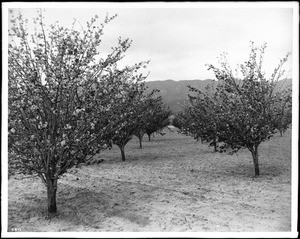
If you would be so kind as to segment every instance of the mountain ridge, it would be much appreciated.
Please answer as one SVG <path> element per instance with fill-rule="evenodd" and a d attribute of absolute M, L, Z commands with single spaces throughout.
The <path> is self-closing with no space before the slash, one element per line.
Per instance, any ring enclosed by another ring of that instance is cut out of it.
<path fill-rule="evenodd" d="M 177 114 L 176 113 L 183 109 L 188 102 L 188 95 L 189 91 L 187 85 L 190 85 L 201 90 L 204 90 L 206 86 L 216 81 L 212 79 L 206 79 L 202 80 L 198 79 L 186 80 L 180 80 L 176 81 L 171 79 L 166 80 L 158 81 L 149 81 L 144 83 L 147 87 L 147 91 L 152 91 L 150 90 L 157 89 L 161 91 L 157 94 L 163 97 L 163 103 L 167 106 L 169 106 L 173 113 Z M 278 86 L 281 88 L 292 87 L 292 78 L 284 79 L 278 82 Z"/>
<path fill-rule="evenodd" d="M 205 90 L 204 89 L 207 85 L 213 82 L 215 80 L 210 79 L 200 80 L 201 79 L 185 80 L 181 80 L 177 81 L 170 79 L 166 79 L 168 80 L 156 81 L 152 81 L 146 82 L 146 86 L 147 86 L 149 91 L 155 89 L 157 89 L 161 91 L 157 94 L 163 97 L 163 102 L 168 106 L 169 106 L 173 113 L 176 113 L 182 109 L 188 102 L 188 89 L 187 85 L 191 85 L 195 87 L 201 89 Z"/>

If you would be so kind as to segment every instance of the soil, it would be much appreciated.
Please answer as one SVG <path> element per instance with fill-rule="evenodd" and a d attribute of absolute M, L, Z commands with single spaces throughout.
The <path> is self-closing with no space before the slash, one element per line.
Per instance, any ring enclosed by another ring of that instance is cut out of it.
<path fill-rule="evenodd" d="M 246 148 L 235 154 L 217 153 L 206 143 L 198 142 L 191 138 L 166 129 L 163 136 L 158 134 L 149 142 L 145 136 L 141 150 L 136 137 L 125 146 L 126 161 L 122 163 L 120 151 L 118 147 L 105 151 L 97 157 L 99 164 L 84 166 L 70 170 L 60 178 L 58 183 L 57 202 L 58 212 L 56 216 L 49 217 L 46 210 L 47 204 L 46 189 L 39 178 L 19 175 L 10 178 L 8 182 L 8 231 L 16 230 L 23 232 L 60 232 L 64 231 L 111 232 L 234 232 L 291 232 L 291 131 L 286 132 L 282 137 L 276 135 L 269 141 L 262 143 L 259 148 L 260 176 L 255 178 L 251 154 Z"/>

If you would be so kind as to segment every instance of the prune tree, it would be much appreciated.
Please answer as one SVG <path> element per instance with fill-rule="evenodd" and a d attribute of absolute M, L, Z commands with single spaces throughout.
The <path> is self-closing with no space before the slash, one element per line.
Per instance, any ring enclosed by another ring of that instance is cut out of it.
<path fill-rule="evenodd" d="M 139 140 L 139 144 L 141 149 L 142 147 L 142 141 L 143 137 L 146 132 L 146 128 L 150 121 L 151 116 L 152 118 L 153 112 L 154 102 L 162 100 L 161 99 L 161 97 L 155 97 L 155 93 L 159 91 L 160 90 L 154 89 L 148 96 L 146 100 L 144 102 L 144 108 L 145 110 L 143 114 L 143 118 L 141 119 L 142 123 L 139 128 L 134 134 Z"/>
<path fill-rule="evenodd" d="M 282 91 L 282 95 L 276 105 L 274 110 L 277 114 L 277 116 L 275 120 L 276 127 L 279 131 L 280 132 L 280 136 L 282 137 L 284 132 L 289 128 L 292 122 L 292 102 L 291 89 L 285 89 Z"/>
<path fill-rule="evenodd" d="M 123 121 L 119 126 L 118 130 L 114 131 L 111 136 L 112 140 L 112 143 L 116 145 L 120 148 L 122 161 L 126 161 L 125 152 L 125 147 L 127 143 L 131 140 L 134 135 L 141 131 L 144 127 L 145 118 L 149 109 L 148 107 L 147 100 L 151 95 L 144 94 L 146 89 L 145 84 L 141 81 L 146 77 L 142 77 L 133 84 L 131 83 L 123 87 L 124 94 L 122 96 L 122 102 L 119 103 L 118 109 L 120 109 L 119 116 Z"/>
<path fill-rule="evenodd" d="M 195 137 L 193 138 L 198 139 L 198 132 L 202 122 L 201 122 L 199 117 L 196 115 L 192 105 L 187 105 L 182 111 L 177 113 L 173 121 L 173 125 L 179 129 L 181 133 L 185 135 Z"/>
<path fill-rule="evenodd" d="M 188 86 L 189 90 L 189 95 L 190 105 L 188 113 L 193 120 L 190 123 L 186 129 L 186 131 L 191 132 L 194 136 L 194 138 L 209 142 L 209 145 L 214 147 L 215 152 L 218 152 L 217 143 L 223 140 L 221 138 L 220 132 L 224 126 L 220 113 L 222 112 L 222 99 L 220 98 L 217 90 L 215 84 L 211 84 L 206 87 L 204 92 L 203 92 L 192 86 Z M 186 119 L 189 116 L 185 116 Z"/>
<path fill-rule="evenodd" d="M 139 130 L 134 133 L 134 134 L 139 140 L 139 146 L 142 150 L 142 142 L 145 132 L 145 127 L 142 126 Z"/>
<path fill-rule="evenodd" d="M 221 125 L 220 118 L 218 114 L 220 113 L 220 97 L 216 94 L 215 83 L 213 83 L 205 87 L 205 91 L 202 91 L 192 86 L 188 85 L 189 91 L 189 103 L 181 113 L 177 114 L 175 122 L 178 126 L 183 134 L 194 137 L 198 142 L 200 138 L 202 143 L 205 141 L 209 142 L 209 146 L 213 146 L 216 153 L 218 150 L 217 144 L 220 140 L 220 136 L 219 133 Z"/>
<path fill-rule="evenodd" d="M 76 21 L 69 29 L 56 24 L 45 27 L 42 9 L 34 19 L 35 31 L 30 35 L 27 29 L 27 21 L 19 13 L 16 17 L 11 11 L 11 27 L 9 32 L 8 61 L 8 67 L 9 153 L 17 157 L 18 168 L 35 173 L 41 178 L 47 189 L 48 207 L 48 212 L 53 213 L 57 212 L 56 200 L 57 184 L 59 178 L 68 169 L 94 155 L 111 144 L 111 133 L 118 129 L 122 121 L 116 109 L 122 96 L 122 82 L 115 80 L 120 72 L 116 66 L 132 43 L 127 39 L 123 40 L 119 38 L 118 44 L 106 58 L 101 57 L 97 49 L 101 43 L 104 26 L 117 16 L 106 16 L 102 24 L 97 24 L 98 16 L 93 17 L 87 24 L 85 28 L 76 29 Z M 134 72 L 134 68 L 138 68 L 139 64 L 131 68 L 127 67 L 122 70 Z M 118 89 L 121 96 L 118 98 L 112 88 Z"/>
<path fill-rule="evenodd" d="M 162 97 L 159 97 L 155 99 L 149 99 L 148 104 L 149 113 L 147 117 L 147 120 L 145 126 L 145 132 L 148 136 L 148 140 L 151 141 L 151 134 L 165 127 L 169 124 L 169 120 L 168 119 L 171 114 L 171 110 L 169 108 L 165 107 L 162 101 Z"/>
<path fill-rule="evenodd" d="M 223 142 L 235 152 L 242 148 L 247 148 L 251 152 L 254 164 L 255 176 L 259 176 L 258 148 L 261 143 L 273 136 L 276 132 L 276 121 L 278 113 L 278 106 L 281 100 L 285 95 L 283 91 L 276 91 L 275 88 L 278 81 L 284 74 L 283 65 L 287 60 L 290 53 L 285 56 L 274 70 L 269 79 L 266 78 L 262 68 L 263 58 L 266 46 L 266 43 L 259 48 L 255 47 L 252 42 L 249 59 L 243 64 L 239 65 L 240 75 L 235 76 L 229 65 L 225 54 L 220 60 L 220 69 L 210 64 L 209 67 L 214 73 L 219 83 L 216 94 L 221 99 L 219 107 L 219 120 L 222 124 L 220 128 L 219 136 L 221 137 Z"/>
<path fill-rule="evenodd" d="M 185 108 L 184 108 L 180 111 L 175 114 L 174 118 L 172 124 L 173 122 L 173 126 L 177 127 L 180 131 L 181 132 L 182 132 L 185 126 L 186 125 L 190 124 L 189 122 L 192 121 L 192 118 L 190 117 L 185 118 L 186 114 L 187 115 L 189 107 L 185 106 Z M 191 119 L 187 122 L 186 121 L 188 120 L 186 119 Z"/>
<path fill-rule="evenodd" d="M 152 113 L 152 102 L 156 100 L 159 100 L 159 97 L 157 97 L 156 98 L 155 93 L 160 91 L 157 89 L 153 89 L 152 92 L 147 95 L 147 99 L 144 102 L 144 108 L 145 110 L 143 114 L 143 118 L 141 119 L 142 123 L 139 128 L 134 134 L 139 140 L 139 144 L 141 149 L 142 147 L 142 140 L 144 135 L 146 131 L 147 124 L 149 123 L 149 118 L 151 117 Z"/>

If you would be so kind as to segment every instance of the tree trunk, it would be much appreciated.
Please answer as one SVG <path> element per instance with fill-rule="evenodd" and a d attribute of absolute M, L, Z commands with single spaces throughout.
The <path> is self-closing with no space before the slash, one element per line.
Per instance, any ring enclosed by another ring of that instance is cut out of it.
<path fill-rule="evenodd" d="M 214 151 L 217 152 L 217 144 L 215 138 L 213 141 Z"/>
<path fill-rule="evenodd" d="M 125 161 L 125 153 L 124 146 L 119 146 L 121 153 L 122 161 Z"/>
<path fill-rule="evenodd" d="M 57 211 L 56 201 L 57 183 L 57 179 L 55 179 L 47 178 L 47 194 L 48 208 L 48 212 L 51 213 L 56 213 Z"/>
<path fill-rule="evenodd" d="M 283 130 L 282 129 L 278 130 L 280 131 L 280 136 L 283 137 Z"/>
<path fill-rule="evenodd" d="M 151 134 L 148 134 L 148 138 L 150 142 L 151 140 Z"/>
<path fill-rule="evenodd" d="M 259 176 L 259 170 L 258 155 L 258 146 L 254 146 L 254 147 L 251 151 L 253 159 L 254 166 L 255 172 L 255 177 Z"/>
<path fill-rule="evenodd" d="M 141 150 L 142 148 L 142 137 L 139 137 L 139 142 Z"/>

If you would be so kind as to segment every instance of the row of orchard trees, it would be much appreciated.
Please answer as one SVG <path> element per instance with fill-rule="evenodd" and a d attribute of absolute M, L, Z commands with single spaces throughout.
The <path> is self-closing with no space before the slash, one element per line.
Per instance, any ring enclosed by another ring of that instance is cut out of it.
<path fill-rule="evenodd" d="M 236 152 L 241 148 L 247 148 L 251 152 L 253 159 L 255 172 L 255 176 L 259 176 L 258 148 L 260 144 L 271 137 L 279 130 L 281 134 L 291 125 L 292 106 L 291 89 L 289 88 L 281 89 L 278 82 L 285 72 L 282 69 L 283 64 L 288 60 L 289 53 L 282 59 L 269 79 L 266 78 L 262 68 L 263 56 L 266 48 L 266 44 L 259 48 L 255 47 L 252 41 L 250 55 L 248 60 L 243 64 L 239 65 L 240 73 L 232 71 L 228 62 L 225 53 L 220 59 L 220 68 L 209 64 L 209 69 L 213 70 L 216 77 L 217 81 L 210 85 L 203 91 L 191 86 L 188 86 L 190 92 L 189 96 L 190 104 L 182 112 L 178 114 L 174 122 L 175 126 L 179 127 L 183 133 L 208 142 L 214 147 L 215 151 L 224 151 L 228 150 L 230 154 Z"/>
<path fill-rule="evenodd" d="M 224 151 L 228 150 L 231 154 L 242 148 L 247 148 L 252 154 L 255 172 L 255 176 L 259 176 L 258 148 L 260 144 L 271 137 L 279 130 L 281 134 L 291 125 L 292 106 L 291 89 L 289 88 L 281 89 L 278 83 L 284 73 L 282 69 L 283 65 L 287 60 L 290 53 L 287 54 L 280 62 L 269 79 L 266 78 L 262 68 L 263 56 L 266 48 L 266 44 L 257 49 L 251 42 L 251 50 L 249 58 L 244 64 L 239 65 L 240 74 L 235 74 L 229 66 L 225 53 L 220 59 L 220 68 L 209 64 L 209 69 L 213 70 L 217 80 L 213 84 L 206 87 L 205 92 L 191 86 L 188 86 L 190 92 L 189 96 L 190 104 L 182 112 L 178 114 L 174 122 L 175 126 L 179 127 L 184 134 L 190 135 L 197 139 L 209 142 L 210 146 L 214 146 L 215 151 Z"/>
<path fill-rule="evenodd" d="M 169 111 L 162 106 L 161 99 L 155 96 L 155 92 L 147 93 L 143 80 L 147 77 L 139 73 L 139 69 L 146 67 L 147 62 L 141 62 L 132 66 L 120 67 L 118 63 L 124 56 L 131 44 L 131 40 L 119 38 L 117 46 L 113 47 L 110 54 L 103 58 L 98 51 L 102 38 L 104 26 L 117 16 L 106 17 L 102 23 L 98 25 L 98 16 L 93 17 L 87 24 L 85 29 L 76 30 L 76 22 L 69 28 L 62 27 L 57 24 L 51 25 L 48 29 L 44 23 L 43 12 L 39 11 L 37 16 L 34 20 L 36 27 L 33 34 L 28 34 L 26 21 L 19 13 L 16 17 L 12 11 L 8 56 L 8 73 L 9 139 L 9 161 L 14 160 L 20 169 L 36 173 L 42 180 L 47 187 L 48 211 L 53 214 L 57 211 L 56 202 L 57 183 L 60 176 L 73 166 L 85 161 L 97 154 L 102 150 L 109 148 L 114 144 L 121 148 L 122 160 L 125 160 L 124 147 L 134 134 L 143 135 L 151 126 L 151 119 L 155 119 L 158 112 L 164 112 L 164 117 L 168 117 Z"/>

